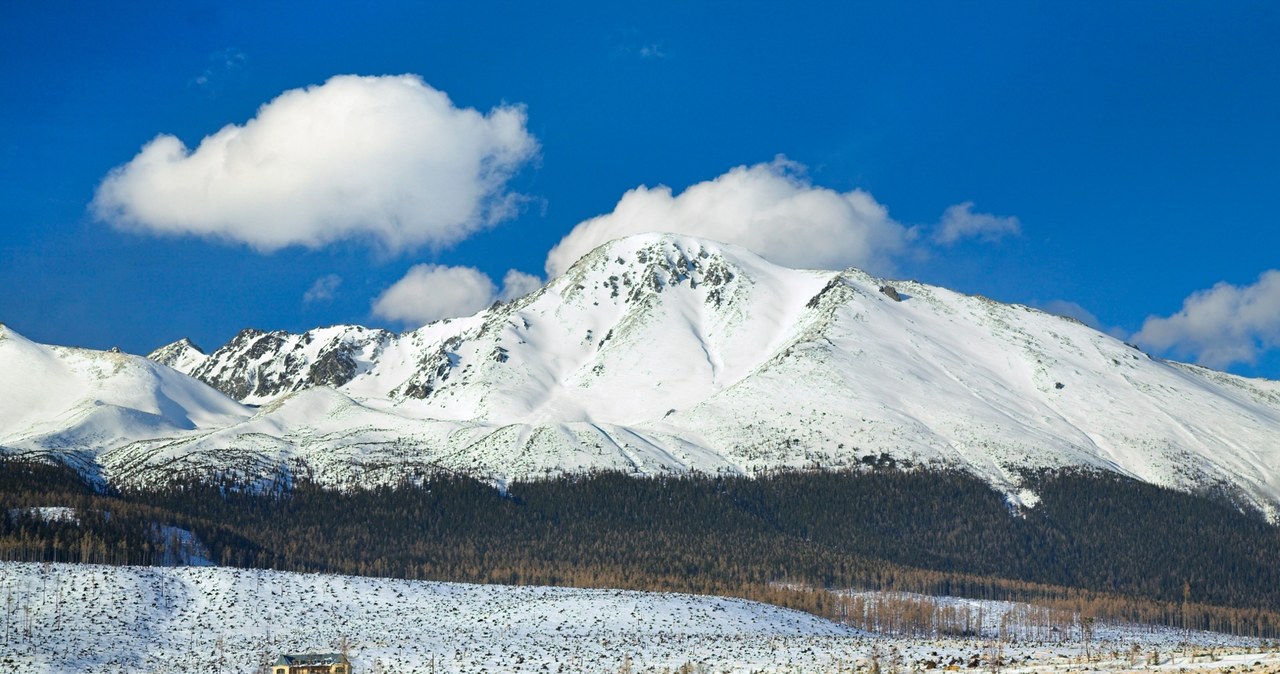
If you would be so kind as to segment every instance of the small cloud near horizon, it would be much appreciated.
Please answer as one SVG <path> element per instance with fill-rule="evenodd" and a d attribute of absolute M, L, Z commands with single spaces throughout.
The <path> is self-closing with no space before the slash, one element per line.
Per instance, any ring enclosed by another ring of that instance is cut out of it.
<path fill-rule="evenodd" d="M 1219 369 L 1241 363 L 1253 365 L 1263 353 L 1280 348 L 1280 269 L 1264 271 L 1254 283 L 1242 287 L 1222 281 L 1207 289 L 1194 292 L 1185 299 L 1180 310 L 1167 317 L 1149 316 L 1133 339 L 1139 346 L 1179 357 L 1192 357 L 1198 364 Z"/>
<path fill-rule="evenodd" d="M 508 301 L 527 294 L 541 287 L 542 281 L 536 276 L 512 269 L 507 272 L 503 280 L 503 286 L 500 290 L 488 275 L 472 267 L 420 264 L 414 266 L 399 280 L 385 290 L 372 302 L 372 315 L 413 329 L 441 319 L 471 315 L 491 305 L 496 301 Z"/>
<path fill-rule="evenodd" d="M 973 213 L 974 202 L 968 201 L 947 208 L 933 234 L 934 242 L 944 246 L 950 246 L 963 239 L 974 238 L 987 242 L 997 242 L 1007 236 L 1017 236 L 1021 234 L 1021 225 L 1017 217 L 1002 217 L 987 213 Z"/>

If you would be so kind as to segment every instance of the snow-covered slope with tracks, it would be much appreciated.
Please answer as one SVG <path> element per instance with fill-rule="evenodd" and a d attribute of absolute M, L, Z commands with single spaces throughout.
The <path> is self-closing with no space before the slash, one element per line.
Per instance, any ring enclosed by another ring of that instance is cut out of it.
<path fill-rule="evenodd" d="M 1015 674 L 1080 671 L 1080 656 L 1090 649 L 1069 630 L 1047 643 L 1027 636 L 1004 641 L 1021 629 L 1018 619 L 1005 624 L 1000 618 L 1029 608 L 1024 605 L 944 598 L 935 601 L 976 618 L 983 639 L 894 637 L 863 632 L 806 614 L 754 602 L 722 597 L 612 590 L 460 584 L 229 568 L 170 568 L 0 562 L 0 595 L 6 596 L 12 619 L 0 622 L 0 664 L 8 671 L 43 674 L 203 671 L 252 674 L 284 653 L 337 652 L 346 647 L 354 672 L 647 672 L 676 671 L 820 673 L 870 669 L 882 661 L 913 671 L 982 659 L 999 636 L 1005 670 Z M 1143 658 L 1154 653 L 1165 663 L 1150 671 L 1222 670 L 1229 664 L 1254 672 L 1273 671 L 1280 655 L 1262 652 L 1259 640 L 1163 627 L 1098 624 L 1093 631 L 1093 651 L 1124 653 L 1090 665 L 1093 671 L 1134 671 L 1138 644 Z M 1252 648 L 1248 655 L 1172 659 L 1179 644 L 1197 644 L 1196 651 Z"/>
<path fill-rule="evenodd" d="M 856 652 L 858 631 L 804 613 L 737 599 L 668 593 L 444 583 L 225 568 L 121 567 L 0 562 L 0 592 L 29 627 L 20 631 L 18 618 L 0 624 L 8 633 L 0 642 L 0 663 L 6 670 L 46 674 L 93 672 L 120 674 L 180 669 L 249 674 L 284 653 L 339 651 L 345 638 L 354 671 L 422 672 L 537 671 L 616 672 L 625 660 L 673 669 L 701 657 L 725 667 L 794 671 L 801 665 L 822 671 L 838 653 Z"/>

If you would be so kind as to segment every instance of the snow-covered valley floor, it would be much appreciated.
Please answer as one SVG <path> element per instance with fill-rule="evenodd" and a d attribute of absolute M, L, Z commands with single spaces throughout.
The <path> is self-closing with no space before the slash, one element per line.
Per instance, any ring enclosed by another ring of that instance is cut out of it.
<path fill-rule="evenodd" d="M 459 584 L 223 568 L 120 567 L 0 562 L 0 670 L 37 674 L 84 672 L 151 674 L 186 672 L 250 673 L 282 653 L 337 651 L 346 643 L 356 672 L 615 672 L 628 665 L 632 671 L 673 671 L 685 665 L 706 672 L 826 672 L 866 670 L 874 656 L 884 671 L 919 669 L 929 659 L 969 659 L 987 648 L 983 641 L 958 639 L 914 640 L 874 636 L 802 613 L 737 599 L 625 591 Z M 1203 669 L 1221 666 L 1279 668 L 1280 653 L 1264 653 L 1256 641 L 1209 634 L 1193 634 L 1195 662 L 1176 647 L 1185 635 L 1170 629 L 1100 626 L 1092 650 L 1096 653 L 1120 653 L 1106 668 L 1145 667 L 1153 649 L 1160 654 L 1159 670 Z M 1003 644 L 1006 671 L 1080 670 L 1080 642 Z"/>

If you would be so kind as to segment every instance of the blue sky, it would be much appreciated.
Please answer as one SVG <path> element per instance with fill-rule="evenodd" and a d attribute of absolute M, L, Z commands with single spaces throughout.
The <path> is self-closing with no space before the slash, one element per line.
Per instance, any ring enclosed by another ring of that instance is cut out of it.
<path fill-rule="evenodd" d="M 579 224 L 601 215 L 592 235 L 630 229 L 645 218 L 753 245 L 785 233 L 781 262 L 864 265 L 873 271 L 1076 314 L 1158 353 L 1251 375 L 1280 378 L 1280 271 L 1280 239 L 1274 202 L 1280 185 L 1280 5 L 1242 2 L 1010 3 L 668 3 L 599 7 L 589 3 L 271 3 L 9 3 L 0 6 L 0 154 L 0 320 L 36 341 L 142 352 L 184 336 L 211 350 L 245 327 L 293 330 L 346 322 L 401 327 L 519 290 L 548 273 L 548 254 Z M 368 197 L 336 201 L 333 218 L 274 198 L 260 177 L 217 173 L 226 184 L 202 202 L 172 184 L 205 184 L 178 155 L 152 171 L 134 160 L 160 134 L 170 135 L 201 160 L 221 157 L 200 142 L 229 124 L 254 130 L 261 151 L 327 115 L 327 106 L 382 99 L 404 93 L 404 106 L 368 123 L 371 142 L 320 137 L 290 184 L 294 200 L 356 177 L 373 181 Z M 797 198 L 822 202 L 822 222 L 753 220 L 755 207 L 791 214 Z M 412 136 L 434 91 L 451 100 L 428 134 L 400 142 L 398 123 Z M 475 177 L 476 200 L 438 177 L 463 175 L 478 162 L 490 172 Z M 825 246 L 831 234 L 853 237 L 846 246 Z M 312 86 L 278 106 L 277 96 Z M 752 231 L 734 229 L 744 212 Z"/>

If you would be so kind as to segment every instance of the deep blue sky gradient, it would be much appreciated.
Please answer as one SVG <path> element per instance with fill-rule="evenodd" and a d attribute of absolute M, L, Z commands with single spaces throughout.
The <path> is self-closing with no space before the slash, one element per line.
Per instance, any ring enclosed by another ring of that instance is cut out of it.
<path fill-rule="evenodd" d="M 540 275 L 546 252 L 581 220 L 609 211 L 628 188 L 662 183 L 679 190 L 739 165 L 770 161 L 777 153 L 808 166 L 813 183 L 839 190 L 865 188 L 904 224 L 933 224 L 948 205 L 973 200 L 976 210 L 1020 219 L 1024 235 L 995 245 L 971 242 L 901 266 L 900 274 L 1013 303 L 1078 302 L 1109 326 L 1135 332 L 1148 315 L 1170 315 L 1190 293 L 1223 281 L 1245 286 L 1280 263 L 1275 204 L 1280 185 L 1280 4 L 1258 2 L 1140 2 L 644 3 L 369 3 L 100 3 L 8 2 L 0 8 L 0 320 L 37 341 L 142 352 L 186 335 L 212 349 L 244 327 L 297 330 L 345 321 L 374 325 L 369 302 L 417 262 L 473 265 L 498 278 L 511 267 Z M 519 217 L 445 250 L 388 257 L 354 241 L 321 250 L 290 249 L 265 256 L 233 243 L 122 233 L 92 219 L 86 208 L 100 180 L 159 133 L 174 133 L 190 147 L 228 123 L 242 124 L 281 92 L 344 74 L 417 74 L 461 105 L 486 111 L 501 102 L 526 104 L 530 129 L 542 145 L 541 160 L 518 175 L 511 188 L 534 198 Z M 332 302 L 305 304 L 301 297 L 316 278 L 332 272 L 345 279 Z M 1272 353 L 1233 371 L 1280 379 L 1280 356 Z"/>

